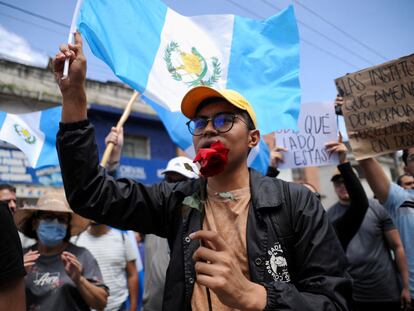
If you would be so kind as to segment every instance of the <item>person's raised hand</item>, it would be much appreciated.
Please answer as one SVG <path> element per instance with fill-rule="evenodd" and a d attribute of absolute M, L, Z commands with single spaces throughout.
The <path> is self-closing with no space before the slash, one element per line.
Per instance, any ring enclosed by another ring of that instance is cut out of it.
<path fill-rule="evenodd" d="M 282 147 L 277 146 L 273 148 L 270 153 L 270 166 L 277 169 L 280 164 L 284 162 L 284 157 L 283 152 L 287 152 L 289 150 L 283 147 Z"/>
<path fill-rule="evenodd" d="M 325 144 L 326 149 L 329 155 L 336 153 L 338 154 L 339 161 L 341 164 L 347 162 L 347 148 L 344 143 L 339 142 L 335 141 L 330 141 Z"/>
<path fill-rule="evenodd" d="M 53 66 L 56 80 L 62 93 L 62 111 L 61 122 L 66 123 L 72 123 L 81 121 L 87 119 L 87 105 L 85 85 L 86 75 L 86 61 L 82 49 L 82 39 L 80 33 L 76 32 L 75 35 L 75 45 L 61 45 L 60 50 L 55 57 L 53 61 Z M 67 57 L 70 61 L 69 70 L 67 78 L 63 79 L 63 74 L 64 64 Z"/>
<path fill-rule="evenodd" d="M 119 162 L 121 157 L 122 149 L 124 141 L 123 127 L 121 127 L 118 132 L 117 127 L 112 127 L 111 130 L 105 138 L 105 145 L 108 145 L 109 143 L 113 143 L 114 145 L 113 149 L 109 158 L 108 165 L 120 163 Z"/>
<path fill-rule="evenodd" d="M 69 93 L 78 91 L 79 87 L 85 88 L 84 87 L 86 76 L 86 61 L 85 57 L 83 53 L 82 42 L 82 38 L 79 32 L 76 32 L 74 36 L 75 40 L 75 44 L 62 44 L 59 49 L 60 51 L 58 52 L 53 60 L 53 66 L 55 77 L 63 96 L 69 92 Z M 64 64 L 67 57 L 69 60 L 69 68 L 68 77 L 65 79 L 63 79 L 63 74 Z"/>
<path fill-rule="evenodd" d="M 193 259 L 195 262 L 195 268 L 197 283 L 210 289 L 214 292 L 222 303 L 230 307 L 242 310 L 263 310 L 266 305 L 266 289 L 261 285 L 251 282 L 243 273 L 235 256 L 222 237 L 216 232 L 204 230 L 200 230 L 189 235 L 192 240 L 202 240 L 202 245 L 193 253 Z"/>
<path fill-rule="evenodd" d="M 338 95 L 337 96 L 334 103 L 335 111 L 336 114 L 339 115 L 343 115 L 342 110 L 342 106 L 343 108 L 344 100 L 342 96 Z"/>

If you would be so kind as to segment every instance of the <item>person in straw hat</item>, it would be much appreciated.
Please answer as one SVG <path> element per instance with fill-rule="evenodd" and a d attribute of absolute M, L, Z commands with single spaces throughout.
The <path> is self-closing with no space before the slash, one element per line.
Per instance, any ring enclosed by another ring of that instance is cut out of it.
<path fill-rule="evenodd" d="M 89 221 L 73 213 L 68 204 L 63 192 L 54 191 L 46 194 L 39 199 L 36 206 L 27 206 L 17 209 L 14 215 L 15 222 L 19 230 L 26 235 L 36 240 L 36 244 L 25 250 L 24 263 L 27 272 L 26 281 L 26 288 L 27 310 L 78 310 L 103 309 L 107 302 L 108 292 L 102 281 L 102 276 L 98 265 L 95 259 L 87 249 L 76 246 L 69 242 L 71 235 L 77 235 L 88 227 Z"/>

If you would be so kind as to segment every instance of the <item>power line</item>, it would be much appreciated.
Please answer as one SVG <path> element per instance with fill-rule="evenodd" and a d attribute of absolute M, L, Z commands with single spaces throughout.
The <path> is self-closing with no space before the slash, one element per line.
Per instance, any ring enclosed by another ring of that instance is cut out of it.
<path fill-rule="evenodd" d="M 295 3 L 309 12 L 316 16 L 323 21 L 344 35 L 354 41 L 358 43 L 370 51 L 384 60 L 387 60 L 387 58 L 379 53 L 375 50 L 366 44 L 350 34 L 340 28 L 313 10 L 301 3 L 297 0 L 295 0 Z"/>
<path fill-rule="evenodd" d="M 343 58 L 338 56 L 335 54 L 327 50 L 322 48 L 311 42 L 301 37 L 301 41 L 326 54 L 354 68 L 355 69 L 359 69 L 359 67 L 350 62 Z M 235 6 L 245 11 L 258 18 L 262 19 L 266 17 L 264 17 L 240 5 L 236 2 L 233 0 L 225 0 L 231 3 Z M 279 10 L 281 9 L 276 8 Z"/>
<path fill-rule="evenodd" d="M 5 6 L 16 10 L 32 16 L 36 17 L 54 24 L 65 28 L 69 28 L 70 26 L 55 20 L 49 18 L 45 16 L 31 12 L 27 10 L 23 9 L 13 5 L 0 1 L 0 5 L 4 5 Z"/>
<path fill-rule="evenodd" d="M 0 13 L 0 15 L 4 16 L 8 18 L 16 20 L 20 22 L 29 24 L 54 33 L 61 35 L 66 36 L 66 35 L 63 31 L 61 32 L 51 28 L 37 24 L 27 20 L 12 16 L 8 15 L 9 14 Z M 103 72 L 105 71 L 107 72 L 111 72 L 111 69 L 107 67 L 92 60 L 91 60 L 87 62 L 92 65 L 95 70 L 99 70 Z M 57 51 L 53 52 L 44 49 L 30 43 L 30 45 L 34 47 L 38 51 L 48 55 L 48 56 L 52 56 L 56 54 Z M 1 5 L 1 0 L 0 3 Z"/>
<path fill-rule="evenodd" d="M 336 45 L 340 47 L 344 50 L 358 58 L 372 65 L 375 65 L 372 61 L 367 59 L 352 50 L 341 43 L 331 38 L 315 28 L 305 23 L 298 19 L 297 18 L 298 23 L 318 34 L 327 40 Z M 281 9 L 267 0 L 261 0 L 269 6 L 280 11 Z"/>
<path fill-rule="evenodd" d="M 9 15 L 8 14 L 0 13 L 1 16 L 5 16 L 5 17 L 19 21 L 23 23 L 26 23 L 43 29 L 47 31 L 48 31 L 61 35 L 68 35 L 63 32 L 52 29 L 38 24 L 24 19 L 20 19 L 20 18 Z"/>

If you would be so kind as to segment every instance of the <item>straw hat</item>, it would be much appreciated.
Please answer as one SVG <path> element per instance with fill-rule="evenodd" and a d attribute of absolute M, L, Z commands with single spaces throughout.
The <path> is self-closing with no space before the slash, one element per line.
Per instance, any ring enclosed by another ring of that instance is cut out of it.
<path fill-rule="evenodd" d="M 62 213 L 69 213 L 71 216 L 70 227 L 72 236 L 77 235 L 86 229 L 91 221 L 73 213 L 69 206 L 63 191 L 50 191 L 40 198 L 35 206 L 25 206 L 22 208 L 18 208 L 14 214 L 14 221 L 19 231 L 20 231 L 30 238 L 36 238 L 36 234 L 32 226 L 32 222 L 37 211 L 44 211 Z"/>

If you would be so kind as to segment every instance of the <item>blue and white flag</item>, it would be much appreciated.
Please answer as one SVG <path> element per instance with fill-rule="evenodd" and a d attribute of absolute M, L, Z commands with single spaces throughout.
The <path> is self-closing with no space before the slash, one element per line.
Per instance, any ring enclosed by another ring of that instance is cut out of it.
<path fill-rule="evenodd" d="M 61 114 L 61 106 L 45 110 L 22 114 L 12 114 L 4 112 L 0 112 L 0 139 L 13 145 L 22 151 L 26 156 L 30 164 L 34 168 L 50 165 L 58 165 L 59 163 L 56 148 L 56 136 L 59 126 L 59 122 Z"/>
<path fill-rule="evenodd" d="M 185 126 L 185 117 L 180 114 L 181 99 L 190 88 L 200 85 L 207 85 L 218 89 L 223 88 L 234 89 L 247 98 L 252 105 L 257 116 L 258 127 L 264 135 L 279 129 L 296 128 L 300 105 L 299 64 L 299 36 L 292 6 L 276 15 L 264 20 L 255 20 L 232 15 L 209 15 L 185 17 L 170 9 L 161 0 L 84 0 L 77 27 L 86 39 L 93 53 L 109 65 L 116 75 L 123 81 L 142 94 L 145 100 L 156 110 L 175 143 L 191 154 L 191 137 Z M 263 143 L 261 149 L 267 149 Z"/>

